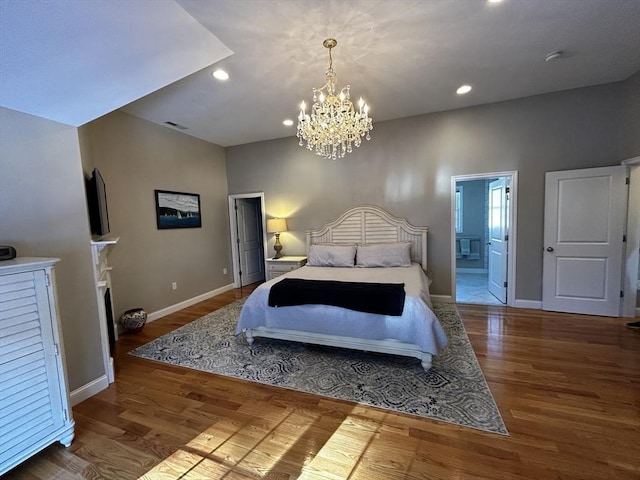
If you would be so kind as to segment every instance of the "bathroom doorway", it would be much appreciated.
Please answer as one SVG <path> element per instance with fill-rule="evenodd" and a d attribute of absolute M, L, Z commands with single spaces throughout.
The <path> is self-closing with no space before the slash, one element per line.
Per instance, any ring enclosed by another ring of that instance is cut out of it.
<path fill-rule="evenodd" d="M 514 259 L 515 233 L 514 229 L 516 172 L 501 172 L 498 173 L 452 177 L 452 288 L 456 302 L 492 305 L 512 305 L 515 289 Z"/>

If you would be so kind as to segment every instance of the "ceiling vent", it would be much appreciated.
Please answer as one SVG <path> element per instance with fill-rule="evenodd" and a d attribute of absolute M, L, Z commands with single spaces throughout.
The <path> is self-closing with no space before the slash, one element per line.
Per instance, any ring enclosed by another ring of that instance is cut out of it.
<path fill-rule="evenodd" d="M 181 130 L 187 130 L 188 128 L 179 124 L 169 121 L 165 121 L 167 122 L 163 122 L 166 124 Z"/>

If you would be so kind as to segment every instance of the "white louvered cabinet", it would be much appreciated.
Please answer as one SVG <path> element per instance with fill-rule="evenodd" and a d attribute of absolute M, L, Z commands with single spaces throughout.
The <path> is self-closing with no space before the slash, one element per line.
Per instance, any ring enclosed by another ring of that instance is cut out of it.
<path fill-rule="evenodd" d="M 8 261 L 0 262 L 0 475 L 54 442 L 59 441 L 65 446 L 70 445 L 74 435 L 74 424 L 70 408 L 62 341 L 56 302 L 53 266 L 59 259 L 23 257 Z"/>

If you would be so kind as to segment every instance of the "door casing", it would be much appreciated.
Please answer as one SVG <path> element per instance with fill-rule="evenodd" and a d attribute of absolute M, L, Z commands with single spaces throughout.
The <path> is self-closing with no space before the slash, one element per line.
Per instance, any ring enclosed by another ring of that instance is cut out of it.
<path fill-rule="evenodd" d="M 455 194 L 457 181 L 465 181 L 487 179 L 499 177 L 507 177 L 510 188 L 510 196 L 508 217 L 509 233 L 509 237 L 507 241 L 507 248 L 509 259 L 507 266 L 507 300 L 506 305 L 511 306 L 515 306 L 516 279 L 515 269 L 517 230 L 517 209 L 518 171 L 505 171 L 477 174 L 451 176 L 451 183 L 451 281 L 452 301 L 456 303 L 456 254 L 455 209 Z"/>

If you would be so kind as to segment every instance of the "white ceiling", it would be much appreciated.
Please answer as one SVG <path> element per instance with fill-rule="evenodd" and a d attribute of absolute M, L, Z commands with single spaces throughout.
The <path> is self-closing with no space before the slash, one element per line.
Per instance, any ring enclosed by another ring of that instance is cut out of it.
<path fill-rule="evenodd" d="M 172 0 L 0 0 L 0 106 L 75 126 L 84 124 L 223 59 L 232 53 L 223 43 Z"/>
<path fill-rule="evenodd" d="M 332 54 L 339 87 L 349 83 L 355 100 L 361 95 L 369 103 L 374 124 L 380 121 L 623 80 L 640 69 L 640 0 L 507 0 L 495 6 L 483 0 L 106 0 L 57 2 L 0 0 L 1 27 L 0 105 L 78 126 L 129 102 L 122 110 L 162 125 L 168 120 L 187 127 L 186 133 L 223 146 L 228 146 L 295 135 L 295 127 L 282 126 L 283 118 L 295 119 L 301 99 L 310 104 L 312 87 L 323 86 L 329 53 L 321 44 L 327 36 L 339 40 Z M 226 69 L 232 78 L 225 82 L 214 81 L 210 73 L 217 67 Z M 454 90 L 464 82 L 473 85 L 472 93 L 458 97 Z M 559 49 L 565 54 L 555 62 L 544 62 L 546 54 Z"/>

